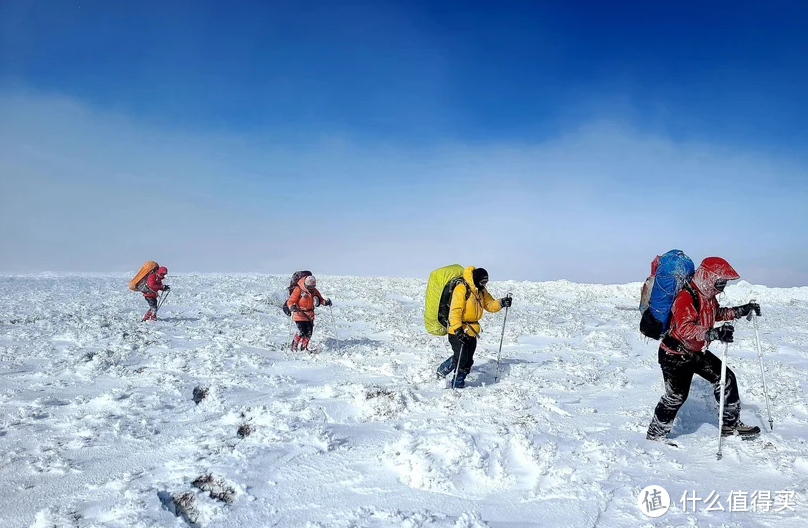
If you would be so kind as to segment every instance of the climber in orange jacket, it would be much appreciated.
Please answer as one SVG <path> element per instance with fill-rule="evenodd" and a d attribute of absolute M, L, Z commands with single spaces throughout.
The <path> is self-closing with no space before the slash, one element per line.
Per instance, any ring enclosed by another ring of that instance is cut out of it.
<path fill-rule="evenodd" d="M 316 279 L 312 274 L 299 280 L 287 301 L 287 305 L 291 312 L 298 329 L 290 346 L 292 351 L 307 350 L 314 328 L 315 313 L 314 308 L 320 305 L 331 306 L 331 300 L 323 297 L 316 287 Z"/>

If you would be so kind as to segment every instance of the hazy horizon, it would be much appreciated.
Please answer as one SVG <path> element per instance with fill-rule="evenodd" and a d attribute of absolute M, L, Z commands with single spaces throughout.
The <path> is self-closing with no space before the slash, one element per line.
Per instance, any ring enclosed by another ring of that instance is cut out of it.
<path fill-rule="evenodd" d="M 617 284 L 644 280 L 654 256 L 678 247 L 698 263 L 707 256 L 725 257 L 746 281 L 773 286 L 808 285 L 808 138 L 806 134 L 808 75 L 793 62 L 808 48 L 808 37 L 800 28 L 806 9 L 764 14 L 741 4 L 729 20 L 718 8 L 700 8 L 700 18 L 661 6 L 608 9 L 593 2 L 586 11 L 550 5 L 478 6 L 460 11 L 405 3 L 359 4 L 343 11 L 321 6 L 306 11 L 284 2 L 227 7 L 166 2 L 165 17 L 155 22 L 147 2 L 137 6 L 60 2 L 0 4 L 0 272 L 131 270 L 150 258 L 178 271 L 288 273 L 301 268 L 334 275 L 425 276 L 433 269 L 455 262 L 487 268 L 493 280 L 557 280 Z M 715 20 L 725 21 L 711 32 L 698 31 Z"/>

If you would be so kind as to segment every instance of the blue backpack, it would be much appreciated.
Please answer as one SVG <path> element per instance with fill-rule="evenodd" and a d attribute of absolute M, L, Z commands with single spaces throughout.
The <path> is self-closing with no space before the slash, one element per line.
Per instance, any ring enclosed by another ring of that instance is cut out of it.
<path fill-rule="evenodd" d="M 647 337 L 657 340 L 661 338 L 669 328 L 671 307 L 678 294 L 692 278 L 695 270 L 693 262 L 685 253 L 680 250 L 674 249 L 654 259 L 651 266 L 651 274 L 646 280 L 642 290 L 641 300 L 639 308 L 642 313 L 640 328 L 641 333 Z"/>

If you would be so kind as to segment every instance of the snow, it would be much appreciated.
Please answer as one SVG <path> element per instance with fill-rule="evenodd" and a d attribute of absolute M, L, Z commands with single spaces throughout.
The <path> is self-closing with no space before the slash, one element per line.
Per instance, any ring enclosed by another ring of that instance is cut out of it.
<path fill-rule="evenodd" d="M 318 276 L 319 289 L 334 300 L 333 312 L 320 307 L 314 338 L 319 354 L 287 352 L 290 324 L 275 302 L 289 278 L 263 275 L 170 275 L 171 293 L 156 322 L 140 323 L 146 305 L 141 295 L 125 290 L 129 276 L 47 274 L 0 278 L 0 527 L 147 527 L 507 527 L 546 526 L 624 528 L 641 526 L 808 527 L 808 401 L 808 288 L 774 289 L 742 282 L 729 287 L 720 302 L 728 306 L 758 299 L 764 312 L 759 324 L 775 431 L 769 430 L 752 325 L 738 320 L 735 343 L 729 347 L 729 364 L 740 381 L 743 421 L 765 429 L 759 440 L 725 439 L 723 460 L 717 461 L 717 407 L 707 383 L 697 377 L 671 434 L 679 448 L 644 440 L 645 431 L 663 386 L 655 345 L 638 334 L 640 284 L 592 285 L 567 282 L 492 282 L 488 287 L 496 297 L 512 291 L 515 305 L 508 314 L 499 379 L 494 381 L 504 312 L 484 316 L 484 331 L 465 390 L 451 391 L 435 379 L 434 369 L 450 353 L 446 339 L 425 334 L 422 321 L 424 279 Z M 725 510 L 730 492 L 745 492 L 794 492 L 789 509 L 763 511 L 707 511 L 705 502 L 683 512 L 681 495 L 704 497 L 716 492 Z M 646 517 L 637 505 L 638 492 L 652 483 L 668 490 L 673 506 L 660 518 Z"/>

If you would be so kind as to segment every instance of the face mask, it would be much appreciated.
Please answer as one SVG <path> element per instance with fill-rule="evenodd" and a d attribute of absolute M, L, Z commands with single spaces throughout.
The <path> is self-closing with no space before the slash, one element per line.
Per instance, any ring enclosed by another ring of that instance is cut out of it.
<path fill-rule="evenodd" d="M 714 286 L 717 291 L 722 292 L 724 291 L 727 285 L 727 280 L 725 279 L 719 279 L 715 281 Z"/>

